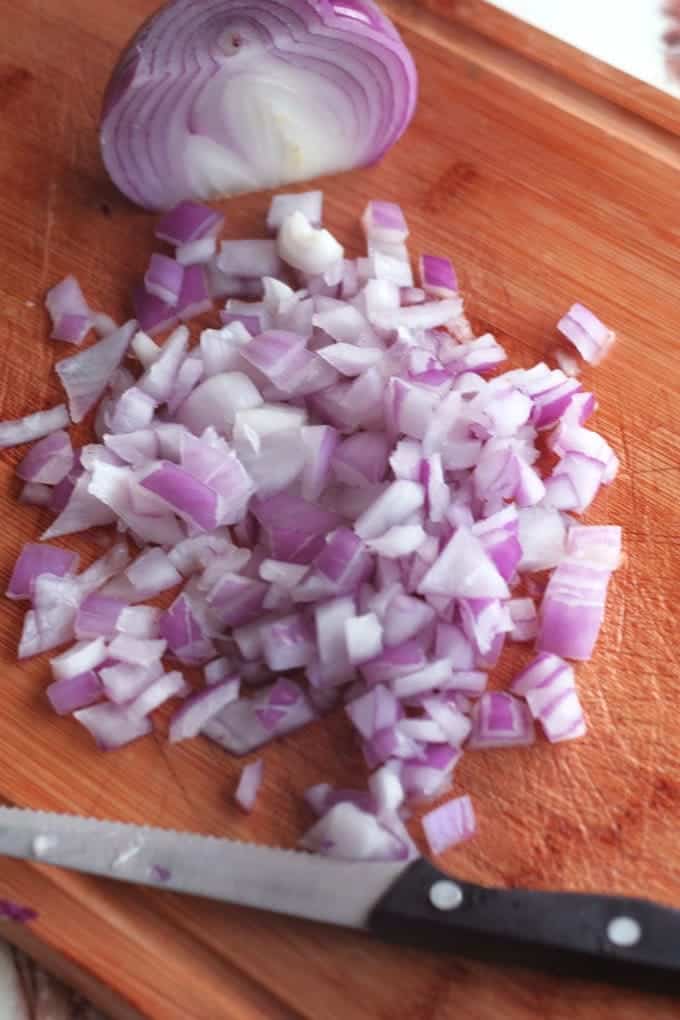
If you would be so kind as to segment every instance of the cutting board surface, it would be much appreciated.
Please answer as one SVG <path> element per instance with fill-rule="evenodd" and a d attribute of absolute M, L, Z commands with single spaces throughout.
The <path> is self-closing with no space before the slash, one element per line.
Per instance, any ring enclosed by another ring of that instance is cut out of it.
<path fill-rule="evenodd" d="M 612 582 L 607 617 L 594 659 L 576 671 L 589 725 L 588 738 L 570 745 L 467 754 L 456 776 L 456 790 L 472 795 L 479 818 L 479 837 L 445 855 L 443 865 L 463 878 L 495 883 L 643 894 L 680 907 L 677 819 L 680 808 L 680 683 L 677 636 L 679 466 L 678 427 L 680 288 L 680 146 L 672 137 L 443 19 L 395 1 L 392 7 L 420 69 L 422 90 L 418 113 L 410 132 L 379 167 L 326 181 L 327 223 L 355 253 L 361 244 L 357 218 L 370 196 L 400 201 L 411 223 L 413 251 L 444 252 L 454 258 L 477 330 L 492 330 L 511 353 L 511 363 L 528 366 L 544 356 L 555 335 L 553 325 L 574 299 L 581 299 L 617 330 L 620 339 L 606 364 L 584 375 L 601 400 L 595 424 L 619 453 L 623 464 L 618 482 L 602 493 L 587 520 L 624 525 L 626 560 Z M 29 931 L 6 933 L 67 962 L 114 991 L 117 1015 L 170 1020 L 360 1020 L 499 1020 L 677 1017 L 678 1005 L 655 998 L 381 946 L 355 934 L 60 873 L 40 866 L 0 862 L 0 895 L 33 904 L 41 914 Z M 41 301 L 46 288 L 73 270 L 93 305 L 123 319 L 129 285 L 142 270 L 153 246 L 151 218 L 117 196 L 99 164 L 95 127 L 100 97 L 117 50 L 155 4 L 142 0 L 97 5 L 83 0 L 0 0 L 0 418 L 14 418 L 61 399 L 51 365 L 69 351 L 48 341 Z M 1 610 L 0 797 L 8 803 L 292 845 L 310 820 L 300 802 L 303 789 L 318 780 L 355 785 L 365 774 L 347 724 L 339 715 L 265 750 L 265 786 L 253 818 L 240 816 L 230 800 L 240 765 L 203 739 L 170 748 L 160 734 L 109 756 L 94 752 L 88 735 L 69 719 L 57 720 L 46 708 L 47 662 L 14 663 L 22 609 L 4 601 Z M 16 506 L 18 484 L 12 472 L 23 451 L 0 454 L 0 580 L 4 586 L 19 548 L 46 527 L 44 512 Z M 267 195 L 224 203 L 232 236 L 262 236 Z M 66 541 L 92 555 L 92 542 Z"/>

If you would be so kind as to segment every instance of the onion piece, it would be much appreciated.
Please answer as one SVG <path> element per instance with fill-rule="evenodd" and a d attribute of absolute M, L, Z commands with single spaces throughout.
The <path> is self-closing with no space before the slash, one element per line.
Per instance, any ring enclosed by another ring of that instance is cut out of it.
<path fill-rule="evenodd" d="M 54 577 L 63 577 L 74 574 L 77 570 L 79 558 L 78 554 L 45 544 L 27 543 L 16 561 L 6 593 L 7 597 L 13 600 L 28 599 L 32 597 L 35 582 L 41 575 L 50 575 Z"/>
<path fill-rule="evenodd" d="M 133 719 L 123 707 L 105 703 L 75 712 L 73 717 L 90 732 L 99 748 L 104 751 L 110 751 L 118 749 L 152 732 L 152 722 L 147 718 Z"/>
<path fill-rule="evenodd" d="M 270 232 L 275 233 L 280 229 L 284 222 L 292 213 L 299 212 L 303 213 L 308 221 L 315 227 L 321 226 L 323 217 L 323 191 L 312 191 L 295 194 L 281 194 L 273 196 L 267 216 L 267 227 Z"/>
<path fill-rule="evenodd" d="M 246 766 L 242 771 L 234 797 L 236 802 L 241 809 L 247 814 L 251 813 L 254 808 L 258 793 L 263 780 L 264 768 L 264 762 L 260 759 Z"/>
<path fill-rule="evenodd" d="M 104 692 L 100 679 L 94 671 L 89 671 L 83 674 L 58 680 L 49 685 L 46 691 L 47 696 L 54 711 L 59 715 L 69 715 L 78 710 L 86 708 L 101 700 Z"/>
<path fill-rule="evenodd" d="M 133 320 L 85 351 L 57 363 L 56 370 L 68 397 L 71 417 L 74 422 L 80 422 L 94 406 L 103 394 L 113 374 L 120 366 L 136 329 L 136 322 Z"/>
<path fill-rule="evenodd" d="M 502 692 L 484 692 L 474 706 L 472 716 L 473 728 L 466 747 L 473 749 L 493 748 L 531 745 L 535 740 L 533 722 L 526 705 L 510 694 Z"/>
<path fill-rule="evenodd" d="M 224 224 L 224 216 L 212 208 L 189 201 L 185 201 L 165 213 L 158 221 L 155 230 L 156 237 L 172 245 L 177 246 L 188 244 L 207 237 L 215 237 L 221 232 Z"/>
<path fill-rule="evenodd" d="M 586 660 L 591 658 L 603 619 L 607 590 L 611 574 L 610 570 L 602 565 L 566 556 L 559 564 L 551 576 L 541 604 L 539 631 L 537 642 L 538 650 L 552 653 L 569 659 Z"/>
<path fill-rule="evenodd" d="M 205 735 L 232 753 L 239 755 L 246 754 L 277 737 L 287 734 L 306 725 L 318 716 L 303 691 L 290 681 L 286 681 L 287 687 L 296 689 L 299 695 L 282 710 L 273 713 L 269 701 L 275 686 L 267 687 L 253 699 L 243 699 L 233 702 L 205 725 L 202 730 Z"/>
<path fill-rule="evenodd" d="M 99 637 L 93 640 L 81 642 L 59 656 L 50 660 L 50 665 L 53 678 L 56 681 L 69 679 L 94 670 L 106 660 L 108 654 L 106 644 L 103 638 Z"/>
<path fill-rule="evenodd" d="M 159 659 L 148 667 L 122 662 L 100 668 L 99 675 L 106 695 L 113 703 L 126 706 L 143 692 L 157 679 L 163 674 L 162 664 Z"/>
<path fill-rule="evenodd" d="M 118 635 L 110 644 L 108 650 L 109 657 L 144 668 L 149 668 L 160 659 L 166 650 L 167 644 L 166 640 L 151 640 L 134 638 L 127 635 Z"/>
<path fill-rule="evenodd" d="M 184 276 L 183 268 L 177 261 L 162 254 L 154 253 L 152 256 L 144 278 L 144 286 L 148 293 L 156 297 L 165 304 L 173 307 L 177 305 L 181 294 Z"/>
<path fill-rule="evenodd" d="M 148 687 L 139 694 L 133 701 L 126 705 L 126 711 L 132 720 L 143 719 L 173 697 L 185 697 L 191 690 L 182 673 L 178 670 L 162 675 L 150 683 Z"/>
<path fill-rule="evenodd" d="M 382 625 L 375 613 L 370 613 L 347 620 L 345 624 L 345 635 L 349 659 L 354 666 L 370 661 L 382 652 L 383 644 L 383 630 Z"/>
<path fill-rule="evenodd" d="M 78 639 L 102 637 L 111 637 L 115 635 L 118 623 L 125 604 L 119 600 L 99 594 L 92 594 L 87 597 L 79 607 L 75 623 L 75 634 Z"/>
<path fill-rule="evenodd" d="M 74 466 L 74 454 L 70 439 L 67 433 L 62 430 L 58 430 L 45 437 L 34 445 L 18 466 L 17 471 L 18 477 L 28 482 L 47 485 L 57 485 L 67 476 Z"/>
<path fill-rule="evenodd" d="M 217 242 L 215 238 L 209 237 L 205 237 L 185 244 L 177 247 L 175 254 L 175 258 L 177 262 L 181 266 L 205 265 L 210 263 L 216 255 L 217 249 Z M 208 281 L 208 288 L 210 291 L 210 281 Z M 210 296 L 214 299 L 215 295 L 211 293 Z"/>
<path fill-rule="evenodd" d="M 607 354 L 616 339 L 615 333 L 609 329 L 588 309 L 577 302 L 571 307 L 569 311 L 559 322 L 557 328 L 574 346 L 584 360 L 594 365 L 599 364 Z"/>
<path fill-rule="evenodd" d="M 172 744 L 197 736 L 208 722 L 239 697 L 240 677 L 228 677 L 206 689 L 197 692 L 187 699 L 172 717 L 169 730 L 169 739 Z"/>
<path fill-rule="evenodd" d="M 425 834 L 431 853 L 440 854 L 475 835 L 477 827 L 471 800 L 467 795 L 451 800 L 424 815 L 422 821 Z"/>
<path fill-rule="evenodd" d="M 14 421 L 0 421 L 0 450 L 43 438 L 62 429 L 69 424 L 69 417 L 66 407 L 62 403 L 49 410 L 35 413 Z"/>
<path fill-rule="evenodd" d="M 458 293 L 458 283 L 455 270 L 451 262 L 445 258 L 429 255 L 423 255 L 420 259 L 419 267 L 422 286 L 425 292 L 429 295 L 444 299 L 443 298 L 455 297 Z"/>
<path fill-rule="evenodd" d="M 353 804 L 346 801 L 334 805 L 305 835 L 299 843 L 302 848 L 330 857 L 343 860 L 385 860 L 389 861 L 402 859 L 407 855 L 402 842 L 379 823 L 373 815 L 362 811 Z"/>
<path fill-rule="evenodd" d="M 68 276 L 48 292 L 45 301 L 46 307 L 52 321 L 52 339 L 68 342 L 77 345 L 81 344 L 93 325 L 93 317 L 76 277 Z"/>

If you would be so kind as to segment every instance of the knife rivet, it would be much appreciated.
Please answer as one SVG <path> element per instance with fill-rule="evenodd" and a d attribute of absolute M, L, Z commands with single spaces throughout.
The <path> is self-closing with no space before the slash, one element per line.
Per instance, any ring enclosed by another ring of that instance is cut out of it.
<path fill-rule="evenodd" d="M 433 884 L 429 891 L 430 904 L 437 909 L 442 911 L 455 909 L 459 907 L 463 900 L 463 892 L 460 886 L 454 882 L 446 880 L 442 880 Z"/>
<path fill-rule="evenodd" d="M 619 916 L 610 921 L 607 928 L 607 936 L 610 942 L 619 947 L 624 948 L 632 947 L 638 943 L 642 934 L 642 930 L 638 921 L 633 918 L 626 916 Z"/>

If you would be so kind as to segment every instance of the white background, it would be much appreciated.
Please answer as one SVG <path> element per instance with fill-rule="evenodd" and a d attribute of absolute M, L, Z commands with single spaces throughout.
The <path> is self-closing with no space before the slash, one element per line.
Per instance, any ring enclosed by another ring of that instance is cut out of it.
<path fill-rule="evenodd" d="M 493 5 L 506 11 L 604 61 L 670 94 L 680 97 L 680 83 L 674 82 L 667 74 L 664 64 L 663 33 L 668 24 L 661 11 L 662 0 L 489 0 Z"/>

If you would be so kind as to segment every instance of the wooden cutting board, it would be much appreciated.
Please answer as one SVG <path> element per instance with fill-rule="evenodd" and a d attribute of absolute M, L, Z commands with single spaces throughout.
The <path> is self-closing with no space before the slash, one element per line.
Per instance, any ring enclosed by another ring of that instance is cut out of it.
<path fill-rule="evenodd" d="M 619 342 L 606 364 L 584 376 L 602 401 L 595 423 L 622 457 L 621 477 L 598 500 L 588 520 L 625 525 L 626 562 L 612 583 L 607 620 L 593 661 L 577 669 L 589 726 L 588 738 L 571 745 L 467 754 L 457 774 L 456 790 L 472 794 L 480 822 L 479 838 L 447 854 L 442 863 L 464 879 L 647 895 L 680 907 L 677 813 L 680 808 L 680 681 L 675 604 L 680 583 L 677 501 L 680 493 L 678 426 L 680 287 L 680 145 L 674 137 L 458 25 L 395 0 L 391 5 L 420 69 L 422 92 L 417 117 L 408 135 L 379 167 L 325 181 L 328 223 L 351 248 L 359 247 L 358 215 L 372 195 L 402 202 L 413 230 L 413 249 L 449 253 L 455 260 L 476 326 L 492 330 L 525 367 L 544 356 L 555 336 L 554 323 L 574 299 L 582 299 L 619 332 Z M 3 860 L 0 864 L 0 895 L 35 905 L 41 917 L 27 929 L 0 925 L 0 934 L 22 942 L 107 1002 L 114 1016 L 178 1020 L 393 1020 L 499 1020 L 677 1017 L 678 1007 L 667 1000 L 386 947 L 357 935 Z M 0 0 L 0 343 L 0 415 L 13 418 L 61 399 L 51 366 L 66 350 L 47 341 L 42 293 L 69 270 L 77 273 L 92 304 L 123 318 L 128 285 L 142 270 L 152 248 L 151 218 L 122 201 L 103 174 L 94 129 L 103 88 L 117 51 L 155 2 L 132 0 L 103 5 L 81 0 Z M 75 722 L 55 719 L 45 705 L 47 661 L 14 662 L 22 611 L 6 601 L 0 611 L 2 710 L 0 714 L 0 796 L 9 803 L 293 845 L 309 819 L 300 803 L 306 785 L 321 780 L 355 783 L 364 773 L 348 727 L 339 715 L 265 750 L 265 787 L 253 819 L 240 817 L 230 800 L 240 764 L 203 740 L 169 748 L 160 735 L 108 756 L 97 753 Z M 43 512 L 17 507 L 14 469 L 22 450 L 0 455 L 0 580 L 5 583 L 18 549 L 46 526 Z M 225 203 L 233 236 L 261 235 L 266 195 Z"/>

